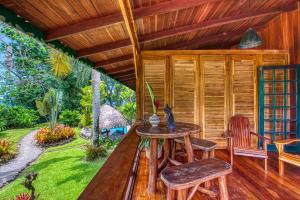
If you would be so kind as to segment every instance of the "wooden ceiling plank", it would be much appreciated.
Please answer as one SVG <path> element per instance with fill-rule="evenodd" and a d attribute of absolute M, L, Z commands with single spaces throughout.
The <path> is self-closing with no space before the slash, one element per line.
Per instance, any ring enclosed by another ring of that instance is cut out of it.
<path fill-rule="evenodd" d="M 120 72 L 114 74 L 110 74 L 108 75 L 113 75 L 114 77 L 125 76 L 129 74 L 134 74 L 134 69 L 131 69 L 131 70 Z"/>
<path fill-rule="evenodd" d="M 198 38 L 191 40 L 173 44 L 162 47 L 157 48 L 156 50 L 172 50 L 189 49 L 193 49 L 192 47 L 204 45 L 210 42 L 217 41 L 218 41 L 221 39 L 227 38 L 229 37 L 238 36 L 244 34 L 245 32 L 248 28 L 246 28 L 239 31 L 235 31 L 227 32 L 219 34 L 209 36 L 205 37 Z M 263 25 L 259 25 L 254 27 L 253 28 L 258 31 L 263 29 L 264 27 Z"/>
<path fill-rule="evenodd" d="M 255 18 L 260 17 L 278 14 L 282 12 L 289 11 L 295 9 L 295 5 L 288 5 L 287 7 L 275 8 L 260 10 L 254 12 L 248 13 L 244 13 L 240 15 L 235 16 L 231 16 L 218 19 L 209 20 L 204 22 L 197 23 L 195 24 L 182 26 L 167 30 L 149 34 L 145 35 L 139 36 L 139 42 L 144 43 L 166 38 L 187 33 L 194 31 L 198 31 L 210 28 L 224 25 L 236 22 L 243 21 Z M 86 49 L 79 50 L 79 56 L 84 57 L 104 51 L 112 50 L 112 49 L 124 47 L 129 45 L 129 41 L 125 42 L 124 41 L 119 41 L 105 45 L 101 45 Z"/>
<path fill-rule="evenodd" d="M 101 67 L 104 66 L 113 64 L 124 61 L 131 60 L 133 57 L 133 55 L 131 54 L 122 56 L 114 58 L 113 58 L 106 60 L 100 61 L 95 64 L 95 68 Z"/>
<path fill-rule="evenodd" d="M 295 9 L 296 9 L 295 5 L 289 5 L 285 7 L 275 8 L 260 10 L 259 10 L 252 12 L 245 13 L 238 15 L 226 17 L 223 18 L 210 20 L 194 24 L 177 27 L 167 30 L 157 32 L 141 36 L 139 36 L 140 40 L 140 42 L 149 42 L 174 36 L 175 36 L 191 32 L 199 31 L 205 29 L 211 28 L 228 24 L 247 20 L 259 17 L 261 17 L 278 14 L 282 12 L 289 11 Z"/>
<path fill-rule="evenodd" d="M 106 74 L 107 73 L 112 75 L 117 73 L 120 72 L 128 71 L 134 69 L 134 68 L 133 64 L 128 65 L 115 68 L 108 70 L 106 70 Z"/>
<path fill-rule="evenodd" d="M 103 28 L 123 21 L 122 13 L 114 13 L 106 16 L 97 17 L 89 19 L 76 23 L 66 26 L 53 29 L 46 31 L 46 40 L 47 42 L 64 38 L 75 34 L 82 33 L 82 32 L 99 28 Z M 196 6 L 208 3 L 220 1 L 221 0 L 184 0 L 186 1 L 178 0 L 172 0 L 166 2 L 160 3 L 150 6 L 139 8 L 133 10 L 133 15 L 135 19 L 139 19 L 148 16 L 156 15 L 170 12 L 178 10 Z"/>

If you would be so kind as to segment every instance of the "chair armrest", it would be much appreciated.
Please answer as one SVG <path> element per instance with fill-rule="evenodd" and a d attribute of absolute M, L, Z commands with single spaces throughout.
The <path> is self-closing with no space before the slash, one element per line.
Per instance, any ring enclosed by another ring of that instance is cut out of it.
<path fill-rule="evenodd" d="M 257 134 L 258 133 L 252 132 L 249 133 L 258 137 L 258 138 L 264 141 L 269 142 L 272 140 L 268 138 Z"/>
<path fill-rule="evenodd" d="M 278 140 L 273 142 L 276 144 L 282 145 L 289 144 L 295 142 L 300 142 L 300 139 L 287 139 L 285 140 Z"/>

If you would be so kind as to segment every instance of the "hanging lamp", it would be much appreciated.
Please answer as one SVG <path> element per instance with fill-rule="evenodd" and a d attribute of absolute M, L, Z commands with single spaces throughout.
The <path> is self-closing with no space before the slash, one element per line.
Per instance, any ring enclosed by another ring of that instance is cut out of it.
<path fill-rule="evenodd" d="M 245 49 L 252 48 L 259 46 L 262 44 L 262 40 L 261 39 L 257 33 L 253 28 L 249 28 L 244 34 L 239 44 L 239 46 L 241 49 Z"/>
<path fill-rule="evenodd" d="M 244 34 L 239 44 L 239 48 L 244 49 L 253 48 L 261 45 L 262 44 L 262 40 L 261 39 L 257 33 L 253 28 L 249 28 Z M 248 0 L 248 9 L 250 12 L 251 8 L 251 4 L 250 0 Z"/>

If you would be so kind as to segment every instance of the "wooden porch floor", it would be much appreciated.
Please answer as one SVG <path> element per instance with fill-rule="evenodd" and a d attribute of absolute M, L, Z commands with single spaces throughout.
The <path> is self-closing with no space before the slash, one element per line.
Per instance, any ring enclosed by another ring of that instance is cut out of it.
<path fill-rule="evenodd" d="M 242 200 L 249 199 L 256 199 L 263 200 L 272 199 L 289 200 L 300 199 L 300 168 L 285 163 L 285 174 L 282 178 L 278 174 L 278 169 L 277 165 L 278 163 L 276 154 L 269 153 L 268 174 L 265 174 L 263 168 L 263 160 L 247 157 L 243 157 L 239 156 L 234 159 L 233 173 L 227 177 L 227 182 L 230 199 Z M 166 199 L 165 193 L 166 193 L 165 187 L 160 180 L 157 184 L 158 190 L 155 195 L 149 196 L 147 192 L 147 185 L 148 177 L 147 160 L 144 151 L 141 156 L 137 177 L 133 193 L 133 199 L 138 200 L 145 200 L 149 199 L 162 200 Z M 216 157 L 225 160 L 229 160 L 229 157 L 226 151 L 222 150 L 217 150 Z M 192 200 L 204 200 L 213 199 L 203 194 L 197 193 Z M 217 190 L 217 184 L 213 183 L 213 190 Z M 196 155 L 198 158 L 199 154 Z"/>

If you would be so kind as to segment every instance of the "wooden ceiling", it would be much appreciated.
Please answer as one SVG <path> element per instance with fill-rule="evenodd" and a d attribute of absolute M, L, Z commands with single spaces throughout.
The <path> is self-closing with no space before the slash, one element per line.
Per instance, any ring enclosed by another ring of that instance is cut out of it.
<path fill-rule="evenodd" d="M 132 14 L 134 18 L 138 44 L 141 50 L 166 49 L 218 49 L 227 48 L 238 43 L 244 31 L 251 27 L 261 29 L 269 21 L 280 13 L 296 9 L 297 0 L 131 0 Z M 78 59 L 85 57 L 94 62 L 96 67 L 102 67 L 109 74 L 131 88 L 135 90 L 135 79 L 133 61 L 132 42 L 124 21 L 118 0 L 21 0 L 0 0 L 0 4 L 26 19 L 46 33 L 46 41 L 57 40 L 76 50 Z"/>

